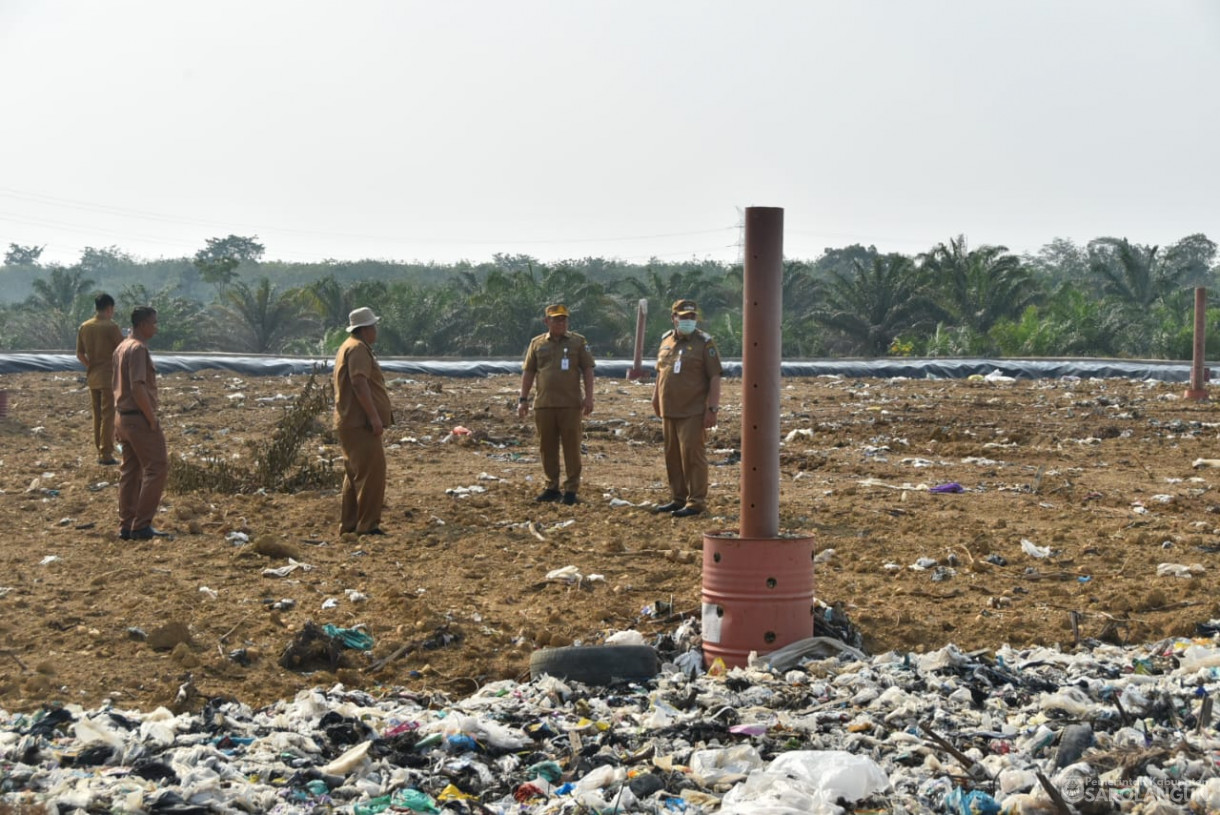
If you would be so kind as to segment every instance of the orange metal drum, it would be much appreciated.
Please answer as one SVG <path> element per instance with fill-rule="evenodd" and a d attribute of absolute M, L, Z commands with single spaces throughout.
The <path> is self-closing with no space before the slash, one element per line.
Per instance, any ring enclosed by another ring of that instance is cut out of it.
<path fill-rule="evenodd" d="M 719 656 L 728 667 L 745 666 L 751 651 L 766 654 L 792 643 L 813 636 L 814 564 L 814 541 L 812 537 L 742 538 L 731 532 L 705 533 L 703 540 L 702 595 L 702 626 L 704 662 L 708 665 Z"/>

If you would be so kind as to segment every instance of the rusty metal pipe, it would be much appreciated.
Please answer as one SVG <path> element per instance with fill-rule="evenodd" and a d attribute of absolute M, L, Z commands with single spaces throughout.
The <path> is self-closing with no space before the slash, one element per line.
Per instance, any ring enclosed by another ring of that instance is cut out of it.
<path fill-rule="evenodd" d="M 1184 396 L 1188 399 L 1199 401 L 1208 400 L 1204 370 L 1205 363 L 1206 309 L 1206 287 L 1195 287 L 1194 327 L 1192 367 L 1189 387 Z"/>
<path fill-rule="evenodd" d="M 634 380 L 646 377 L 642 365 L 642 358 L 645 339 L 645 331 L 647 312 L 647 300 L 641 298 L 638 302 L 633 365 L 626 375 L 629 380 Z"/>
<path fill-rule="evenodd" d="M 774 538 L 779 532 L 779 402 L 781 379 L 783 219 L 783 208 L 751 207 L 745 210 L 745 250 L 743 304 L 742 395 L 740 507 L 741 523 L 740 533 L 743 538 Z"/>

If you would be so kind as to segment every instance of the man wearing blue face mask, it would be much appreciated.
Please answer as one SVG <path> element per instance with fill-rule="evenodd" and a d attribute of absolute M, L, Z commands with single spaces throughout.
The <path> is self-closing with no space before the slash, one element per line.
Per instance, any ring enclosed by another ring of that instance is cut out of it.
<path fill-rule="evenodd" d="M 678 518 L 697 515 L 707 510 L 708 468 L 705 446 L 706 429 L 715 426 L 720 405 L 721 365 L 719 354 L 712 337 L 697 328 L 697 305 L 694 300 L 680 299 L 670 308 L 674 329 L 662 336 L 657 363 L 657 377 L 652 396 L 653 413 L 662 418 L 666 466 L 671 495 L 669 502 L 656 507 L 655 512 L 667 512 Z"/>

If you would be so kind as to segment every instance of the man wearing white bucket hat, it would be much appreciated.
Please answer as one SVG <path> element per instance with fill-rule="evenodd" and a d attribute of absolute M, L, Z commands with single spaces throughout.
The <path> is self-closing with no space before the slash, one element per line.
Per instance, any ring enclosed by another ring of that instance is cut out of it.
<path fill-rule="evenodd" d="M 380 525 L 386 485 L 386 462 L 382 438 L 385 428 L 394 421 L 383 374 L 371 347 L 377 338 L 377 324 L 380 320 L 369 307 L 361 307 L 350 312 L 347 332 L 351 335 L 338 349 L 333 374 L 335 406 L 334 423 L 344 455 L 345 478 L 343 483 L 340 534 L 384 535 Z"/>

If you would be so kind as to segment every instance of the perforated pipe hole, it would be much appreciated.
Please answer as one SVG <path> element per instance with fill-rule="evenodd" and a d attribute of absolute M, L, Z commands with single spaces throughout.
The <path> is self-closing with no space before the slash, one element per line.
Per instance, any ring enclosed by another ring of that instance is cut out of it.
<path fill-rule="evenodd" d="M 777 638 L 774 632 L 769 631 L 764 634 L 764 639 L 767 644 L 771 644 L 775 642 Z"/>
<path fill-rule="evenodd" d="M 777 585 L 777 581 L 774 577 L 769 577 L 766 581 L 766 586 L 770 589 L 774 589 Z"/>
<path fill-rule="evenodd" d="M 720 552 L 715 552 L 713 555 L 713 560 L 718 563 L 721 561 L 721 557 L 722 557 Z"/>
<path fill-rule="evenodd" d="M 724 615 L 724 608 L 721 606 L 716 606 L 716 614 L 718 618 L 722 618 Z"/>

